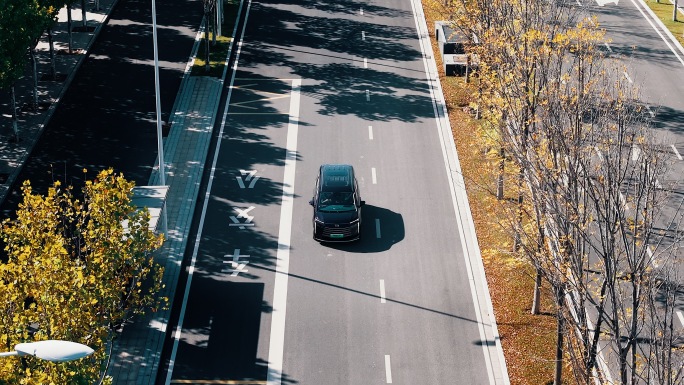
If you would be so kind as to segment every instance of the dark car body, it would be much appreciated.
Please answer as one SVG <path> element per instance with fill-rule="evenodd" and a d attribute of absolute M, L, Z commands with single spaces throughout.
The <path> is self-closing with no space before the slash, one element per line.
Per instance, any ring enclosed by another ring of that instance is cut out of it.
<path fill-rule="evenodd" d="M 323 242 L 341 242 L 358 240 L 360 236 L 361 216 L 361 207 L 366 203 L 361 200 L 353 166 L 344 164 L 325 164 L 320 166 L 313 199 L 309 202 L 313 207 L 313 239 Z"/>

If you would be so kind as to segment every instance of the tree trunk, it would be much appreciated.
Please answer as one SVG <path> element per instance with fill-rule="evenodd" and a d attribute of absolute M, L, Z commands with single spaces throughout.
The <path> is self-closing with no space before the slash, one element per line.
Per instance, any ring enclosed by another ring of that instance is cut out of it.
<path fill-rule="evenodd" d="M 542 273 L 541 269 L 537 267 L 536 270 L 537 274 L 536 275 L 534 291 L 533 296 L 533 302 L 531 310 L 531 314 L 536 315 L 540 314 L 541 302 L 541 297 Z"/>
<path fill-rule="evenodd" d="M 49 46 L 50 63 L 49 76 L 54 80 L 56 80 L 56 64 L 54 48 L 54 42 L 52 32 L 52 28 L 50 27 L 47 31 L 48 40 Z"/>
<path fill-rule="evenodd" d="M 87 24 L 86 5 L 86 0 L 81 0 L 82 16 L 82 26 L 83 26 L 85 30 L 83 31 L 87 33 Z"/>
<path fill-rule="evenodd" d="M 673 18 L 673 21 L 678 21 L 677 17 L 678 11 L 678 0 L 674 0 Z"/>
<path fill-rule="evenodd" d="M 223 0 L 218 0 L 215 6 L 216 8 L 215 14 L 216 18 L 216 28 L 215 33 L 219 36 L 223 36 L 222 28 L 223 16 L 223 11 L 224 7 L 223 4 Z"/>
<path fill-rule="evenodd" d="M 469 52 L 466 56 L 466 65 L 465 82 L 468 83 L 469 83 L 471 71 L 471 66 L 472 62 L 471 59 L 471 55 Z"/>
<path fill-rule="evenodd" d="M 72 26 L 72 22 L 71 5 L 67 3 L 67 17 L 68 21 L 67 25 L 68 31 L 68 48 L 69 54 L 73 54 L 73 43 Z"/>
<path fill-rule="evenodd" d="M 33 81 L 32 94 L 32 98 L 31 107 L 32 111 L 36 112 L 38 108 L 38 95 L 37 91 L 38 87 L 38 81 L 37 62 L 35 52 L 35 45 L 32 45 L 29 49 L 31 63 L 32 69 Z"/>
<path fill-rule="evenodd" d="M 209 72 L 211 68 L 210 61 L 210 56 L 209 35 L 209 27 L 210 23 L 209 18 L 209 13 L 205 13 L 205 58 L 206 56 L 205 71 Z"/>
<path fill-rule="evenodd" d="M 14 135 L 14 140 L 15 142 L 19 142 L 18 120 L 17 113 L 16 98 L 15 87 L 13 83 L 10 89 L 11 104 L 12 114 L 12 124 Z"/>
<path fill-rule="evenodd" d="M 517 201 L 518 205 L 517 224 L 517 228 L 515 232 L 513 250 L 518 251 L 521 246 L 521 233 L 523 226 L 523 218 L 524 210 L 523 212 L 524 192 L 524 170 L 522 166 L 519 171 L 518 184 L 518 197 Z"/>
<path fill-rule="evenodd" d="M 499 173 L 497 183 L 497 199 L 500 200 L 504 199 L 504 180 L 505 158 L 505 149 L 502 145 L 500 151 Z"/>
<path fill-rule="evenodd" d="M 217 10 L 215 6 L 212 12 L 212 45 L 214 46 L 216 45 L 217 33 Z"/>
<path fill-rule="evenodd" d="M 553 385 L 562 385 L 563 352 L 564 348 L 564 318 L 563 314 L 564 300 L 564 290 L 561 288 L 557 288 L 557 301 L 558 305 L 557 312 L 557 336 L 556 355 L 554 377 Z"/>

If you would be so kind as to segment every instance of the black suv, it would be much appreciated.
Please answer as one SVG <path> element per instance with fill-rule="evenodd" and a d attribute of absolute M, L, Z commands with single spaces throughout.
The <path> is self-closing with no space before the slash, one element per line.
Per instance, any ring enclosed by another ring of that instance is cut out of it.
<path fill-rule="evenodd" d="M 360 199 L 357 181 L 354 175 L 354 170 L 351 165 L 325 164 L 320 166 L 313 199 L 309 202 L 313 207 L 313 238 L 318 241 L 331 242 L 353 241 L 360 239 L 361 207 L 366 203 Z"/>

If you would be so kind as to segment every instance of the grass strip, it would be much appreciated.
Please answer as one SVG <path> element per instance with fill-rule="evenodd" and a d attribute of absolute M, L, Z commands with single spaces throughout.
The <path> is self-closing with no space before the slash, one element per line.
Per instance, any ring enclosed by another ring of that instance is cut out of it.
<path fill-rule="evenodd" d="M 234 37 L 233 32 L 239 7 L 239 0 L 232 0 L 224 3 L 224 14 L 222 26 L 221 28 L 223 35 L 217 35 L 215 44 L 213 41 L 213 33 L 209 33 L 210 54 L 209 67 L 208 71 L 206 67 L 206 56 L 205 49 L 206 47 L 205 34 L 203 34 L 191 72 L 191 76 L 210 76 L 220 78 L 222 77 L 227 55 Z"/>

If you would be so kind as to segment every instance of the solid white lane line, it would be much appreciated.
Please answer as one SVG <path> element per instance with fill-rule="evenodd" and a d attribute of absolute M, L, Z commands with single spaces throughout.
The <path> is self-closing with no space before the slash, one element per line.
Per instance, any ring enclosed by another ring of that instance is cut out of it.
<path fill-rule="evenodd" d="M 373 130 L 372 126 L 368 126 L 369 134 L 369 140 L 373 140 Z M 680 158 L 681 160 L 681 157 Z"/>
<path fill-rule="evenodd" d="M 372 175 L 372 182 L 373 184 L 377 184 L 376 171 L 376 169 L 374 168 L 371 169 Z"/>
<path fill-rule="evenodd" d="M 173 341 L 172 350 L 170 354 L 165 384 L 170 385 L 171 381 L 178 349 L 179 341 L 181 337 L 185 314 L 191 286 L 200 243 L 208 204 L 211 191 L 219 153 L 220 153 L 221 140 L 218 140 L 216 147 L 206 191 L 196 238 L 190 263 L 188 270 L 188 275 L 181 305 L 179 317 L 176 328 L 173 334 Z M 247 4 L 241 38 L 237 45 L 236 58 L 233 67 L 228 94 L 226 100 L 230 101 L 236 74 L 237 64 L 239 59 L 244 38 L 244 34 L 251 6 L 251 0 Z M 229 103 L 226 103 L 224 109 L 218 137 L 222 139 L 228 111 Z M 233 36 L 235 36 L 239 25 L 235 24 L 233 31 Z M 244 2 L 240 2 L 238 14 L 241 13 Z M 164 331 L 168 325 L 164 324 Z"/>
<path fill-rule="evenodd" d="M 388 383 L 388 384 L 392 383 L 391 366 L 390 357 L 389 355 L 385 355 L 385 359 L 386 379 L 386 383 Z"/>
<path fill-rule="evenodd" d="M 386 303 L 385 286 L 384 280 L 382 279 L 379 280 L 380 284 L 380 302 L 382 303 Z"/>
<path fill-rule="evenodd" d="M 276 266 L 270 338 L 267 377 L 267 385 L 281 385 L 282 375 L 286 309 L 289 268 L 289 262 L 292 219 L 295 185 L 295 172 L 297 156 L 297 141 L 300 101 L 301 79 L 294 79 L 292 83 L 292 87 L 286 145 L 286 150 L 278 242 L 278 247 L 276 257 Z"/>
<path fill-rule="evenodd" d="M 683 327 L 684 325 L 684 315 L 681 311 L 677 311 L 677 315 L 681 324 L 682 324 Z"/>
<path fill-rule="evenodd" d="M 364 68 L 366 68 L 367 70 L 368 66 L 367 60 L 365 57 L 364 60 Z"/>
<path fill-rule="evenodd" d="M 626 71 L 624 72 L 623 73 L 624 77 L 627 79 L 630 84 L 634 82 L 632 80 Z"/>
<path fill-rule="evenodd" d="M 376 238 L 381 238 L 380 224 L 380 220 L 379 219 L 375 219 L 376 231 Z"/>
<path fill-rule="evenodd" d="M 673 150 L 673 151 L 679 160 L 683 160 L 683 158 L 682 156 L 677 149 L 673 143 L 671 146 L 671 147 Z"/>
<path fill-rule="evenodd" d="M 369 101 L 370 101 L 370 94 L 369 90 L 366 90 L 366 100 Z"/>
<path fill-rule="evenodd" d="M 464 264 L 465 262 L 475 316 L 474 322 L 477 326 L 479 332 L 480 340 L 489 342 L 481 345 L 484 360 L 490 385 L 496 383 L 501 379 L 508 379 L 508 373 L 497 327 L 481 256 L 480 250 L 475 233 L 475 228 L 470 210 L 460 166 L 441 86 L 436 63 L 432 59 L 434 55 L 432 48 L 428 29 L 422 5 L 420 0 L 410 0 L 422 56 L 428 87 L 433 105 L 436 128 L 440 143 L 454 211 L 458 224 L 458 231 Z"/>

